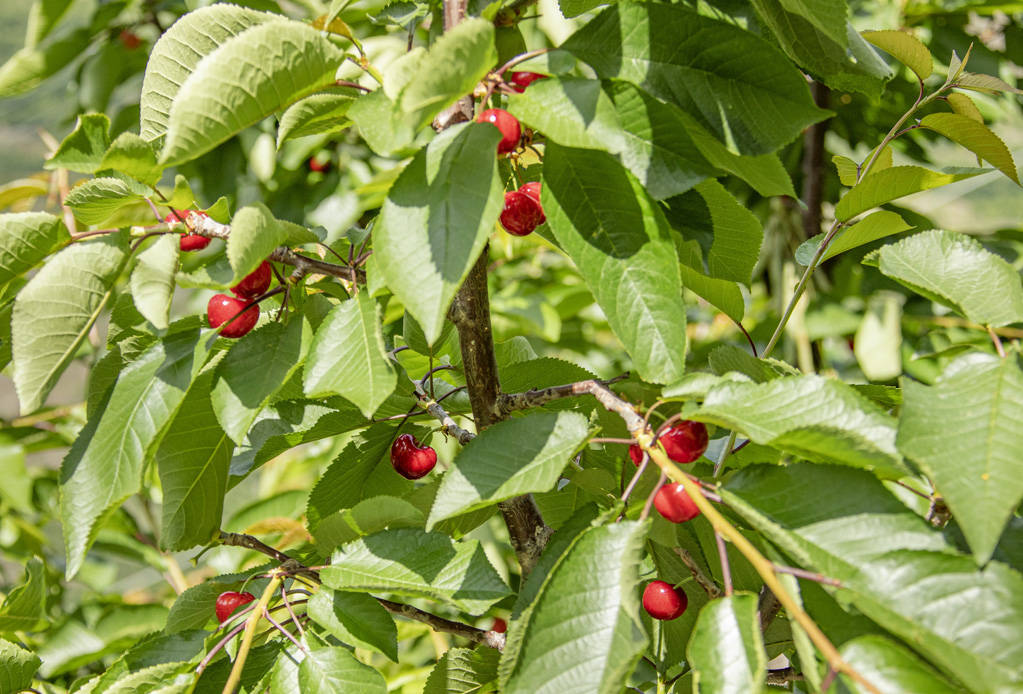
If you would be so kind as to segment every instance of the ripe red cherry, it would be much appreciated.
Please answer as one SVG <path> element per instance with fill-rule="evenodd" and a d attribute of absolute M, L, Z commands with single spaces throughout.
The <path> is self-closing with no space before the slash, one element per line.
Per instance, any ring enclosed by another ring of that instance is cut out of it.
<path fill-rule="evenodd" d="M 194 233 L 185 233 L 180 238 L 180 251 L 187 252 L 201 250 L 209 245 L 211 239 Z M 189 210 L 175 210 L 164 217 L 164 222 L 171 224 L 179 224 L 186 220 L 190 212 Z M 195 211 L 196 214 L 203 217 L 208 217 L 208 213 L 201 211 Z"/>
<path fill-rule="evenodd" d="M 326 173 L 331 168 L 331 164 L 330 160 L 321 161 L 315 157 L 313 157 L 308 160 L 308 167 L 311 172 Z"/>
<path fill-rule="evenodd" d="M 540 199 L 541 195 L 541 182 L 530 182 L 522 185 L 519 189 L 520 192 L 528 196 L 535 201 L 540 208 L 540 213 L 541 217 L 540 224 L 546 222 L 546 218 L 542 206 Z"/>
<path fill-rule="evenodd" d="M 666 519 L 674 523 L 686 522 L 700 515 L 700 510 L 688 494 L 681 483 L 671 483 L 663 486 L 659 489 L 654 499 L 654 505 L 660 514 Z"/>
<path fill-rule="evenodd" d="M 492 631 L 500 633 L 505 633 L 507 629 L 507 624 L 505 620 L 501 618 L 495 618 L 491 630 Z"/>
<path fill-rule="evenodd" d="M 544 221 L 544 217 L 542 209 L 536 201 L 528 195 L 520 191 L 505 192 L 504 208 L 500 216 L 500 223 L 508 233 L 518 236 L 525 236 L 529 234 Z"/>
<path fill-rule="evenodd" d="M 217 293 L 210 299 L 207 309 L 208 320 L 211 327 L 216 328 L 229 321 L 241 312 L 239 317 L 219 332 L 221 336 L 231 338 L 238 338 L 248 333 L 256 324 L 259 318 L 259 307 L 255 305 L 241 313 L 249 301 Z"/>
<path fill-rule="evenodd" d="M 493 124 L 500 130 L 502 137 L 497 146 L 497 154 L 504 154 L 514 151 L 518 145 L 521 135 L 521 127 L 516 118 L 506 111 L 501 109 L 489 109 L 482 112 L 476 120 Z"/>
<path fill-rule="evenodd" d="M 426 475 L 435 467 L 437 460 L 436 451 L 431 447 L 422 445 L 410 434 L 400 434 L 392 444 L 390 456 L 392 464 L 395 470 L 404 477 L 411 480 L 418 479 Z"/>
<path fill-rule="evenodd" d="M 651 617 L 660 620 L 674 620 L 681 616 L 686 610 L 688 603 L 688 599 L 684 590 L 675 587 L 664 581 L 656 580 L 649 583 L 644 590 L 642 601 L 644 608 Z"/>
<path fill-rule="evenodd" d="M 270 285 L 272 277 L 272 270 L 270 265 L 267 261 L 263 261 L 254 271 L 241 280 L 238 284 L 231 288 L 232 293 L 241 298 L 246 299 L 253 299 L 265 293 Z"/>
<path fill-rule="evenodd" d="M 246 592 L 241 593 L 233 591 L 227 591 L 218 595 L 215 608 L 216 616 L 219 623 L 226 621 L 235 610 L 239 607 L 255 600 L 255 596 L 253 594 Z"/>
<path fill-rule="evenodd" d="M 638 445 L 634 444 L 629 446 L 628 453 L 629 451 L 629 456 L 633 463 L 637 466 L 641 464 L 643 457 L 643 451 Z"/>
<path fill-rule="evenodd" d="M 548 76 L 532 72 L 513 72 L 508 80 L 508 82 L 513 90 L 521 94 L 532 82 L 546 78 Z"/>
<path fill-rule="evenodd" d="M 706 450 L 709 440 L 706 427 L 703 423 L 685 420 L 675 424 L 668 430 L 662 433 L 658 439 L 663 446 L 669 458 L 676 462 L 683 463 L 689 463 L 698 459 Z"/>
<path fill-rule="evenodd" d="M 132 51 L 138 48 L 141 44 L 141 39 L 136 34 L 129 30 L 125 29 L 120 32 L 119 39 L 125 49 Z"/>

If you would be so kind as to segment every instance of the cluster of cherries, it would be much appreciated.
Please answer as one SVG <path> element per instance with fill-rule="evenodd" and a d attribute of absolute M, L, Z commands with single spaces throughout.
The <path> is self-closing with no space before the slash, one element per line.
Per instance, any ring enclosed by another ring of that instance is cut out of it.
<path fill-rule="evenodd" d="M 220 331 L 221 336 L 229 338 L 239 338 L 251 331 L 258 321 L 259 317 L 258 305 L 252 302 L 267 291 L 272 281 L 273 273 L 269 262 L 263 261 L 256 269 L 231 288 L 234 297 L 224 294 L 215 294 L 208 303 L 207 315 L 210 326 L 215 329 L 228 322 Z M 210 238 L 191 232 L 181 234 L 179 245 L 181 252 L 190 252 L 203 249 L 209 245 Z M 176 210 L 166 216 L 164 221 L 168 223 L 177 223 L 183 220 L 190 211 Z M 207 212 L 195 211 L 198 216 L 208 217 Z"/>

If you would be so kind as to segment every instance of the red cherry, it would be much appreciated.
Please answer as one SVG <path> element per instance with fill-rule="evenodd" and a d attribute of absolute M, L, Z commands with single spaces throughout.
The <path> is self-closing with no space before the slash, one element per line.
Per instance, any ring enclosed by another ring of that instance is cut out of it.
<path fill-rule="evenodd" d="M 231 338 L 238 338 L 248 333 L 256 324 L 259 318 L 259 311 L 258 306 L 254 305 L 242 313 L 249 301 L 217 293 L 209 301 L 207 311 L 209 323 L 212 328 L 216 328 L 229 321 L 241 312 L 239 317 L 219 332 L 221 336 Z"/>
<path fill-rule="evenodd" d="M 542 209 L 538 203 L 528 195 L 520 191 L 505 192 L 504 208 L 500 216 L 500 223 L 508 233 L 518 236 L 526 236 L 542 223 L 544 218 Z"/>
<path fill-rule="evenodd" d="M 182 235 L 180 239 L 180 251 L 187 252 L 200 250 L 208 246 L 211 240 L 210 238 L 189 232 Z M 164 222 L 172 225 L 182 223 L 186 220 L 191 211 L 187 210 L 174 210 L 164 218 Z M 206 212 L 200 211 L 194 213 L 205 218 L 209 216 Z"/>
<path fill-rule="evenodd" d="M 709 439 L 706 427 L 703 423 L 685 420 L 675 424 L 668 430 L 662 433 L 658 439 L 663 446 L 669 458 L 676 462 L 683 463 L 689 463 L 698 459 L 707 449 Z"/>
<path fill-rule="evenodd" d="M 227 591 L 218 595 L 215 608 L 216 616 L 219 623 L 226 621 L 235 610 L 239 607 L 255 600 L 255 596 L 253 594 L 246 592 L 241 593 L 233 591 Z"/>
<path fill-rule="evenodd" d="M 540 199 L 541 195 L 541 182 L 530 182 L 523 185 L 519 188 L 519 192 L 523 193 L 535 201 L 540 208 L 540 216 L 541 214 L 540 224 L 546 222 L 546 218 L 542 206 Z"/>
<path fill-rule="evenodd" d="M 508 80 L 508 82 L 513 90 L 519 93 L 524 92 L 527 87 L 533 82 L 539 80 L 546 79 L 548 76 L 532 72 L 513 72 Z"/>
<path fill-rule="evenodd" d="M 501 618 L 495 618 L 491 630 L 492 631 L 500 633 L 505 633 L 507 629 L 507 624 L 505 620 Z"/>
<path fill-rule="evenodd" d="M 411 480 L 418 479 L 428 474 L 436 466 L 437 458 L 436 451 L 431 447 L 422 445 L 410 434 L 400 434 L 392 444 L 390 456 L 392 464 L 395 470 L 404 477 Z"/>
<path fill-rule="evenodd" d="M 634 444 L 629 446 L 628 453 L 629 451 L 629 456 L 633 463 L 637 466 L 641 464 L 643 457 L 643 451 L 638 445 Z"/>
<path fill-rule="evenodd" d="M 654 499 L 654 505 L 659 513 L 666 519 L 674 523 L 680 523 L 689 521 L 701 514 L 700 510 L 688 494 L 681 483 L 671 483 L 663 486 L 659 489 Z"/>
<path fill-rule="evenodd" d="M 498 154 L 504 154 L 514 151 L 518 145 L 521 135 L 521 127 L 516 118 L 506 111 L 501 109 L 489 109 L 482 112 L 477 119 L 478 122 L 491 123 L 501 131 L 502 138 L 497 147 Z"/>
<path fill-rule="evenodd" d="M 241 298 L 246 299 L 253 299 L 265 293 L 270 285 L 272 277 L 272 270 L 270 265 L 267 261 L 263 261 L 254 271 L 241 280 L 238 284 L 231 288 L 232 293 Z"/>
<path fill-rule="evenodd" d="M 644 590 L 642 601 L 644 608 L 651 617 L 660 620 L 673 620 L 678 618 L 686 611 L 688 600 L 686 593 L 680 588 L 676 588 L 664 581 L 656 580 L 649 583 Z"/>
<path fill-rule="evenodd" d="M 138 48 L 142 42 L 138 36 L 129 30 L 125 29 L 120 32 L 119 39 L 122 44 L 127 50 L 132 51 Z"/>
<path fill-rule="evenodd" d="M 315 157 L 313 157 L 308 160 L 308 169 L 313 172 L 323 173 L 328 172 L 331 167 L 331 162 L 328 160 L 321 161 Z"/>

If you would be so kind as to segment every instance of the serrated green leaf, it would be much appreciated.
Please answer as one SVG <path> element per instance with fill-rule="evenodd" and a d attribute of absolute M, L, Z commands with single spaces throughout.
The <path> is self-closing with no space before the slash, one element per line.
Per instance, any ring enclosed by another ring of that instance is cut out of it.
<path fill-rule="evenodd" d="M 759 694 L 765 690 L 764 679 L 767 663 L 757 610 L 757 596 L 748 594 L 737 594 L 709 602 L 700 612 L 687 648 L 687 658 L 693 670 L 693 691 L 720 694 Z"/>
<path fill-rule="evenodd" d="M 364 499 L 348 509 L 340 510 L 321 519 L 315 527 L 314 536 L 317 544 L 327 552 L 363 536 L 371 534 L 390 528 L 417 527 L 423 526 L 426 520 L 426 514 L 409 501 L 392 496 L 380 495 Z"/>
<path fill-rule="evenodd" d="M 862 32 L 862 38 L 885 51 L 912 70 L 921 81 L 926 80 L 933 71 L 933 58 L 930 52 L 924 44 L 910 33 L 896 30 L 885 30 L 881 31 L 868 31 Z"/>
<path fill-rule="evenodd" d="M 624 522 L 589 528 L 577 536 L 550 570 L 538 591 L 530 611 L 512 623 L 500 666 L 501 691 L 511 694 L 609 694 L 621 692 L 648 642 L 639 614 L 639 561 L 648 527 L 648 523 Z"/>
<path fill-rule="evenodd" d="M 1023 449 L 1023 372 L 1017 355 L 1002 359 L 972 352 L 952 362 L 932 386 L 906 380 L 897 442 L 900 450 L 928 475 L 946 501 L 981 565 L 989 559 L 1008 519 L 1023 498 L 1023 483 L 1018 452 Z"/>
<path fill-rule="evenodd" d="M 217 3 L 186 14 L 163 33 L 151 52 L 143 81 L 140 105 L 141 138 L 160 144 L 167 131 L 172 106 L 182 86 L 204 57 L 212 53 L 221 45 L 254 25 L 284 20 L 281 16 L 227 4 Z"/>
<path fill-rule="evenodd" d="M 110 299 L 114 283 L 121 272 L 127 257 L 126 238 L 120 233 L 68 246 L 46 263 L 19 293 L 15 301 L 12 322 L 13 377 L 23 414 L 39 408 L 87 335 L 100 312 Z"/>
<path fill-rule="evenodd" d="M 847 157 L 835 154 L 832 159 L 842 185 L 849 187 L 855 186 L 860 173 L 860 164 Z M 889 168 L 893 165 L 893 153 L 890 146 L 885 146 L 873 163 L 867 176 Z M 870 154 L 862 161 L 863 166 L 873 157 L 873 149 Z"/>
<path fill-rule="evenodd" d="M 475 694 L 496 680 L 499 654 L 498 650 L 482 647 L 474 650 L 463 648 L 453 648 L 446 651 L 431 671 L 423 690 L 423 694 Z"/>
<path fill-rule="evenodd" d="M 65 204 L 73 210 L 76 218 L 86 225 L 96 225 L 108 219 L 120 209 L 144 199 L 144 194 L 127 182 L 118 178 L 101 177 L 91 179 L 75 187 L 66 197 Z"/>
<path fill-rule="evenodd" d="M 163 168 L 157 162 L 157 153 L 152 144 L 132 132 L 126 132 L 119 135 L 110 145 L 109 149 L 105 153 L 99 166 L 100 170 L 113 170 L 124 174 L 136 180 L 149 186 L 155 186 L 162 176 Z M 185 207 L 188 205 L 174 205 L 178 207 Z"/>
<path fill-rule="evenodd" d="M 1023 321 L 1023 286 L 1016 270 L 1000 257 L 986 250 L 981 243 L 968 235 L 940 230 L 922 232 L 882 248 L 879 255 L 879 267 L 882 273 L 930 299 L 950 307 L 973 322 L 996 327 Z"/>
<path fill-rule="evenodd" d="M 164 234 L 139 255 L 136 266 L 131 275 L 130 282 L 132 297 L 139 312 L 159 330 L 165 330 L 169 324 L 169 313 L 175 285 L 174 280 L 178 265 L 179 249 L 179 237 L 174 234 Z"/>
<path fill-rule="evenodd" d="M 241 443 L 259 414 L 277 392 L 286 384 L 302 365 L 311 340 L 311 331 L 307 322 L 295 315 L 287 324 L 272 322 L 258 328 L 238 342 L 217 366 L 216 377 L 210 396 L 213 410 L 224 431 L 237 443 Z"/>
<path fill-rule="evenodd" d="M 213 384 L 213 370 L 209 369 L 194 381 L 155 453 L 163 494 L 160 545 L 167 550 L 182 550 L 209 543 L 217 536 L 221 523 L 224 496 L 227 490 L 228 471 L 234 447 L 233 442 L 218 424 L 210 399 L 210 390 Z"/>
<path fill-rule="evenodd" d="M 804 16 L 818 29 L 832 40 L 841 45 L 846 41 L 847 33 L 847 21 L 848 11 L 846 2 L 842 0 L 781 0 L 782 6 L 789 12 Z"/>
<path fill-rule="evenodd" d="M 60 246 L 69 241 L 69 234 L 61 219 L 53 215 L 42 212 L 25 212 L 0 215 L 0 287 L 3 287 L 35 266 Z"/>
<path fill-rule="evenodd" d="M 731 345 L 720 345 L 712 350 L 708 356 L 708 364 L 716 375 L 722 376 L 730 372 L 737 372 L 749 377 L 754 383 L 764 383 L 785 376 L 799 375 L 798 370 L 784 362 L 769 358 L 758 358 L 751 355 L 747 351 Z"/>
<path fill-rule="evenodd" d="M 349 109 L 348 116 L 355 123 L 367 145 L 375 152 L 383 156 L 389 156 L 409 147 L 416 135 L 415 116 L 402 113 L 395 104 L 387 95 L 383 89 L 378 89 L 359 98 Z"/>
<path fill-rule="evenodd" d="M 608 7 L 561 46 L 591 66 L 600 78 L 618 78 L 635 83 L 656 97 L 675 103 L 696 118 L 730 148 L 745 154 L 764 154 L 775 150 L 793 139 L 804 127 L 829 115 L 814 105 L 804 78 L 777 48 L 741 28 L 705 17 L 683 7 L 658 4 L 632 3 Z"/>
<path fill-rule="evenodd" d="M 286 140 L 305 136 L 340 132 L 351 125 L 347 112 L 356 99 L 354 95 L 337 93 L 323 93 L 307 97 L 290 106 L 281 116 L 278 129 L 277 140 L 278 150 Z"/>
<path fill-rule="evenodd" d="M 842 657 L 865 678 L 880 687 L 883 694 L 915 694 L 919 692 L 930 694 L 955 694 L 963 690 L 954 686 L 916 656 L 913 652 L 894 640 L 875 635 L 868 635 L 856 638 L 843 644 L 840 650 Z M 843 675 L 842 680 L 853 694 L 864 694 L 868 691 L 852 680 Z"/>
<path fill-rule="evenodd" d="M 439 338 L 448 308 L 457 290 L 482 251 L 503 207 L 503 188 L 497 171 L 495 151 L 500 131 L 486 123 L 449 127 L 416 155 L 392 186 L 373 231 L 374 255 L 388 287 L 422 326 L 427 341 L 433 343 Z"/>
<path fill-rule="evenodd" d="M 985 93 L 994 94 L 1005 92 L 1016 94 L 1023 94 L 1023 90 L 1014 87 L 996 77 L 988 75 L 967 72 L 963 72 L 955 80 L 953 86 L 974 91 L 979 91 Z"/>
<path fill-rule="evenodd" d="M 967 116 L 954 113 L 936 113 L 925 116 L 920 122 L 920 126 L 933 130 L 956 142 L 977 155 L 978 159 L 986 160 L 1018 185 L 1020 184 L 1015 164 L 1011 154 L 1004 142 L 981 122 Z"/>
<path fill-rule="evenodd" d="M 913 229 L 898 214 L 885 210 L 878 210 L 851 226 L 843 229 L 837 234 L 822 256 L 819 262 L 823 262 L 841 253 L 889 236 Z M 804 242 L 797 250 L 795 256 L 797 262 L 805 266 L 809 264 L 824 238 L 824 235 L 818 235 Z"/>
<path fill-rule="evenodd" d="M 340 590 L 359 591 L 380 591 L 427 598 L 446 602 L 472 615 L 480 615 L 511 592 L 493 567 L 477 540 L 454 542 L 449 536 L 410 528 L 383 531 L 360 539 L 341 548 L 333 554 L 331 565 L 320 571 L 324 585 Z"/>
<path fill-rule="evenodd" d="M 61 168 L 80 173 L 93 174 L 100 168 L 103 157 L 110 145 L 109 135 L 110 119 L 104 114 L 84 114 L 78 117 L 75 129 L 63 140 L 58 148 L 44 166 L 48 169 Z"/>
<path fill-rule="evenodd" d="M 367 648 L 381 653 L 394 662 L 398 662 L 397 643 L 397 631 L 393 618 L 377 600 L 368 594 L 343 591 L 334 591 L 328 588 L 322 588 L 309 598 L 307 612 L 312 620 L 341 641 L 360 648 Z"/>
<path fill-rule="evenodd" d="M 439 521 L 481 508 L 524 494 L 547 491 L 554 487 L 573 453 L 586 439 L 588 434 L 587 419 L 579 413 L 565 411 L 557 413 L 539 413 L 503 421 L 485 429 L 462 449 L 443 478 L 427 523 L 427 528 L 432 529 Z"/>
<path fill-rule="evenodd" d="M 260 202 L 239 209 L 231 221 L 232 230 L 227 242 L 227 256 L 234 274 L 232 282 L 237 283 L 254 270 L 279 246 L 314 242 L 319 239 L 306 228 L 290 222 L 276 219 L 267 207 Z"/>
<path fill-rule="evenodd" d="M 15 644 L 0 638 L 0 692 L 15 694 L 31 686 L 35 675 L 40 666 L 42 661 L 36 654 L 22 648 Z"/>
<path fill-rule="evenodd" d="M 344 647 L 311 648 L 299 665 L 298 670 L 299 691 L 305 694 L 334 694 L 340 692 L 358 692 L 362 694 L 385 694 L 388 690 L 384 677 L 375 669 L 362 663 Z"/>
<path fill-rule="evenodd" d="M 138 359 L 124 368 L 110 394 L 107 406 L 86 424 L 63 461 L 61 472 L 61 516 L 64 528 L 67 557 L 67 576 L 72 577 L 77 573 L 100 525 L 126 498 L 140 489 L 145 466 L 182 402 L 195 374 L 202 365 L 206 353 L 205 340 L 201 339 L 198 328 L 185 329 L 171 334 L 145 351 Z"/>
<path fill-rule="evenodd" d="M 977 106 L 969 96 L 956 92 L 951 92 L 946 97 L 946 103 L 952 108 L 954 112 L 960 115 L 965 116 L 979 123 L 984 123 L 984 118 Z"/>
<path fill-rule="evenodd" d="M 87 50 L 92 39 L 91 33 L 86 29 L 80 29 L 47 45 L 21 49 L 12 55 L 0 68 L 0 98 L 7 98 L 28 92 L 69 64 Z"/>
<path fill-rule="evenodd" d="M 664 215 L 638 182 L 611 155 L 594 150 L 572 149 L 548 143 L 545 154 L 542 202 L 550 226 L 559 243 L 579 269 L 615 333 L 631 356 L 637 372 L 646 382 L 665 383 L 677 381 L 683 375 L 686 345 L 684 304 L 681 300 L 681 281 L 670 229 Z"/>
<path fill-rule="evenodd" d="M 760 384 L 731 382 L 723 384 L 709 391 L 703 405 L 691 418 L 739 430 L 756 442 L 809 459 L 868 469 L 881 476 L 898 478 L 908 473 L 895 446 L 895 419 L 844 383 L 814 375 L 784 377 Z"/>
<path fill-rule="evenodd" d="M 186 78 L 173 98 L 167 123 L 166 138 L 160 160 L 167 167 L 195 159 L 242 130 L 303 97 L 333 85 L 336 71 L 344 59 L 344 52 L 318 31 L 306 24 L 295 21 L 279 20 L 253 26 L 228 39 L 200 61 Z"/>
<path fill-rule="evenodd" d="M 5 599 L 0 605 L 0 632 L 35 632 L 45 618 L 46 601 L 48 592 L 44 563 L 38 558 L 34 557 L 26 564 L 24 581 L 9 591 Z"/>
<path fill-rule="evenodd" d="M 865 211 L 901 197 L 973 177 L 988 172 L 980 169 L 960 171 L 953 173 L 942 173 L 915 166 L 896 166 L 871 174 L 856 185 L 841 198 L 835 208 L 836 218 L 840 221 L 846 221 Z"/>
<path fill-rule="evenodd" d="M 239 574 L 235 575 L 216 576 L 188 588 L 175 599 L 168 614 L 164 634 L 173 635 L 199 629 L 215 619 L 215 602 L 221 593 L 228 590 L 237 590 L 241 587 L 246 575 Z"/>
<path fill-rule="evenodd" d="M 361 293 L 333 308 L 323 320 L 312 341 L 304 374 L 304 389 L 307 396 L 316 398 L 331 394 L 339 394 L 359 407 L 368 419 L 397 387 L 397 375 L 388 358 L 382 336 L 379 310 L 375 301 L 366 291 Z"/>

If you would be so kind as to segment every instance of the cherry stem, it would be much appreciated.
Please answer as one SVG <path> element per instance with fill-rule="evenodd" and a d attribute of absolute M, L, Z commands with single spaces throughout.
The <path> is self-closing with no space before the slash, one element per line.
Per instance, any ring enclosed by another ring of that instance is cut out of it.
<path fill-rule="evenodd" d="M 750 346 L 754 357 L 759 357 L 757 349 L 755 344 L 752 338 L 741 322 L 733 318 L 732 320 L 742 333 L 745 337 Z"/>
<path fill-rule="evenodd" d="M 201 674 L 206 668 L 218 652 L 232 639 L 245 628 L 245 622 L 241 622 L 236 626 L 218 642 L 200 662 L 197 667 L 196 673 Z"/>
<path fill-rule="evenodd" d="M 264 607 L 263 615 L 272 626 L 284 635 L 297 647 L 305 654 L 309 655 L 308 651 L 284 626 L 273 619 L 268 610 Z M 298 625 L 297 618 L 294 621 L 297 627 Z"/>
<path fill-rule="evenodd" d="M 1006 358 L 1006 353 L 1000 338 L 991 326 L 985 326 L 988 333 L 1000 358 Z"/>
<path fill-rule="evenodd" d="M 731 596 L 733 592 L 732 578 L 731 574 L 730 563 L 727 554 L 727 550 L 724 539 L 720 533 L 715 532 L 715 538 L 721 565 L 725 596 Z"/>
<path fill-rule="evenodd" d="M 650 461 L 649 455 L 644 451 L 643 457 L 629 483 L 623 493 L 621 499 L 624 505 L 626 504 L 630 496 Z M 619 519 L 623 518 L 625 514 L 623 508 L 623 512 Z"/>
<path fill-rule="evenodd" d="M 281 591 L 282 601 L 298 631 L 300 636 L 304 639 L 304 631 L 291 605 L 288 594 L 283 585 L 282 584 Z M 309 591 L 302 591 L 308 593 L 308 592 Z"/>
<path fill-rule="evenodd" d="M 627 445 L 634 445 L 636 440 L 629 438 L 617 438 L 595 437 L 588 440 L 588 443 L 605 443 Z"/>
<path fill-rule="evenodd" d="M 347 80 L 335 80 L 335 86 L 351 88 L 363 91 L 368 93 L 373 91 L 372 89 L 355 82 Z"/>
<path fill-rule="evenodd" d="M 772 564 L 775 572 L 792 575 L 796 577 L 835 587 L 841 587 L 842 583 L 839 580 L 827 577 L 822 574 L 777 564 Z"/>
<path fill-rule="evenodd" d="M 710 599 L 715 599 L 722 596 L 722 592 L 717 586 L 703 571 L 689 552 L 681 547 L 674 547 L 673 550 L 679 557 L 689 570 L 695 580 L 704 590 Z"/>
<path fill-rule="evenodd" d="M 547 53 L 552 49 L 549 48 L 542 48 L 521 54 L 512 58 L 494 72 L 501 77 L 505 71 L 518 64 Z"/>
<path fill-rule="evenodd" d="M 655 497 L 656 495 L 667 480 L 667 476 L 665 472 L 662 471 L 657 483 L 647 498 L 639 518 L 640 521 L 645 520 L 648 516 Z"/>

